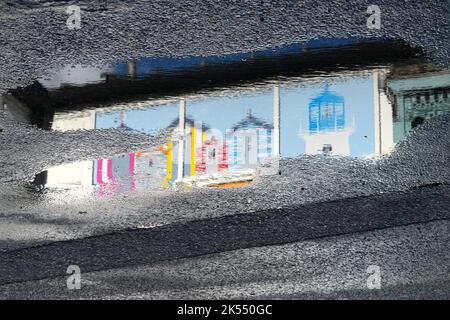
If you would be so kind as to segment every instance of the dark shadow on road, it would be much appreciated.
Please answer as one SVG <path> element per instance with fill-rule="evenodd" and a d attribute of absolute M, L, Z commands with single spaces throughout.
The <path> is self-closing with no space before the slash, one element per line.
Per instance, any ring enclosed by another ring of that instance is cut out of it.
<path fill-rule="evenodd" d="M 281 244 L 331 236 L 354 233 L 438 220 L 450 219 L 450 187 L 446 185 L 426 187 L 405 192 L 384 194 L 362 198 L 347 199 L 329 202 L 312 204 L 299 207 L 248 213 L 168 225 L 145 230 L 131 230 L 70 241 L 59 242 L 43 246 L 23 249 L 0 254 L 0 284 L 28 281 L 65 275 L 68 265 L 78 265 L 83 272 L 89 272 L 198 256 L 238 249 Z"/>

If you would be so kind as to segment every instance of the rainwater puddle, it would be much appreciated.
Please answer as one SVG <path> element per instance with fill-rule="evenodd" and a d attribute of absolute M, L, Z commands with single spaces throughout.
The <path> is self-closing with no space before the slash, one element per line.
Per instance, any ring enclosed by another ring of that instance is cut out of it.
<path fill-rule="evenodd" d="M 321 157 L 347 157 L 371 160 L 389 155 L 399 142 L 406 139 L 411 131 L 430 119 L 450 112 L 450 71 L 440 69 L 427 61 L 419 51 L 395 42 L 361 42 L 356 39 L 322 39 L 272 50 L 219 57 L 190 57 L 179 59 L 146 57 L 102 67 L 68 66 L 26 88 L 15 89 L 3 97 L 5 108 L 14 119 L 50 130 L 65 132 L 75 130 L 118 129 L 155 135 L 162 131 L 169 131 L 166 142 L 153 148 L 135 150 L 112 157 L 72 163 L 46 169 L 37 175 L 32 183 L 34 190 L 64 190 L 89 192 L 101 198 L 130 193 L 143 193 L 168 190 L 189 190 L 193 188 L 235 188 L 249 186 L 261 175 L 280 175 L 279 160 L 306 155 Z"/>

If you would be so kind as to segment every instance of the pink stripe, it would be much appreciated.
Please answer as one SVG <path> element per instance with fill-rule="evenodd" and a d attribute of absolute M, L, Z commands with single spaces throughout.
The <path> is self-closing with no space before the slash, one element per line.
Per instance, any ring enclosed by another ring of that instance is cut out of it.
<path fill-rule="evenodd" d="M 97 167 L 96 180 L 99 185 L 103 184 L 102 177 L 103 162 L 100 158 L 100 160 L 97 160 Z"/>
<path fill-rule="evenodd" d="M 130 174 L 134 174 L 135 170 L 135 155 L 134 153 L 130 153 L 129 156 L 130 159 L 129 164 L 129 172 Z"/>
<path fill-rule="evenodd" d="M 131 182 L 130 183 L 130 187 L 131 191 L 134 191 L 136 188 L 135 179 L 134 174 L 135 176 L 135 155 L 134 153 L 130 153 L 129 156 L 130 159 L 129 164 L 129 170 Z"/>

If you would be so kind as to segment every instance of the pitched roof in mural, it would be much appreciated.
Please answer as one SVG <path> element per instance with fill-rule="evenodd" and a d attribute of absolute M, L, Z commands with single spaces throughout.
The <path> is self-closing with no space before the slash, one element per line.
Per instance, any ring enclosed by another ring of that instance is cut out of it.
<path fill-rule="evenodd" d="M 194 127 L 196 121 L 186 115 L 185 122 L 185 124 L 191 126 L 189 127 Z M 171 122 L 167 128 L 177 128 L 179 124 L 179 118 L 177 118 Z M 206 123 L 202 122 L 202 130 L 205 131 L 209 130 L 210 128 Z"/>
<path fill-rule="evenodd" d="M 243 129 L 260 128 L 269 130 L 273 129 L 273 126 L 265 121 L 258 118 L 254 116 L 250 110 L 247 114 L 246 118 L 237 123 L 232 129 L 234 131 L 238 131 L 236 130 Z"/>

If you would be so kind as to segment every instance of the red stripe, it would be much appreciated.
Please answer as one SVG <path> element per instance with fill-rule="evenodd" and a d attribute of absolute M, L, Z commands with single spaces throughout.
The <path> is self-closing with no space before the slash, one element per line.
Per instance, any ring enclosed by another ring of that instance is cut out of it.
<path fill-rule="evenodd" d="M 99 185 L 103 184 L 102 177 L 103 162 L 100 158 L 100 160 L 97 160 L 97 167 L 96 180 Z"/>

